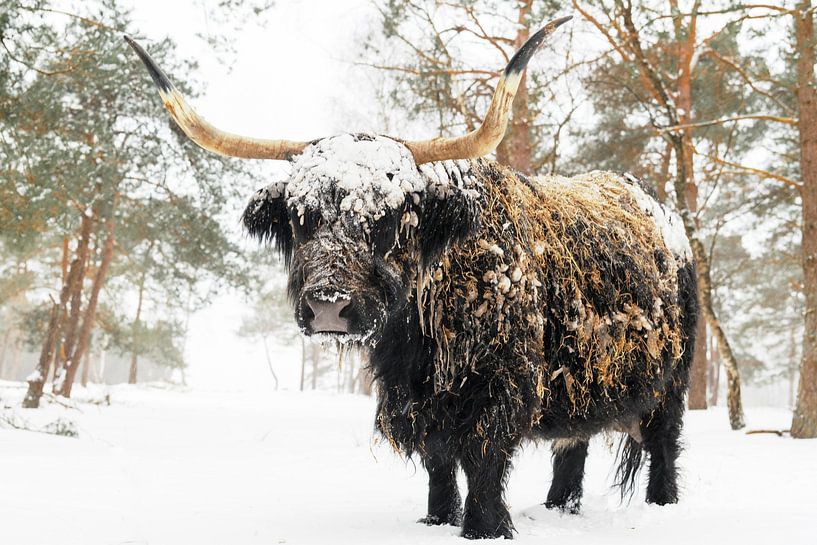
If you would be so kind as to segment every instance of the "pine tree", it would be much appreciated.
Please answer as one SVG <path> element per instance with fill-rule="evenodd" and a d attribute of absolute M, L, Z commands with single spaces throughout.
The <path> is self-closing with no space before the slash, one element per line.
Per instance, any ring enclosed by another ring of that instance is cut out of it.
<path fill-rule="evenodd" d="M 40 336 L 41 353 L 36 372 L 30 377 L 25 406 L 37 407 L 51 370 L 55 370 L 54 393 L 70 397 L 74 379 L 89 345 L 104 297 L 126 299 L 134 291 L 142 302 L 151 301 L 153 319 L 146 321 L 141 305 L 130 316 L 127 335 L 112 335 L 121 340 L 119 347 L 129 352 L 135 373 L 139 354 L 147 354 L 173 365 L 182 365 L 179 339 L 185 334 L 178 319 L 161 319 L 157 316 L 188 312 L 201 305 L 206 297 L 200 286 L 247 285 L 244 260 L 220 222 L 225 209 L 238 209 L 238 189 L 248 167 L 240 162 L 221 158 L 199 150 L 166 121 L 149 78 L 120 38 L 130 22 L 114 0 L 105 0 L 96 5 L 107 23 L 67 12 L 65 20 L 44 16 L 54 13 L 48 2 L 14 3 L 0 18 L 0 40 L 9 53 L 0 60 L 0 132 L 4 135 L 0 163 L 7 166 L 0 174 L 0 230 L 3 234 L 3 263 L 37 264 L 40 284 L 57 286 L 50 302 L 36 308 L 48 319 Z M 182 75 L 190 70 L 172 59 L 173 44 L 167 39 L 151 48 L 159 61 Z M 127 307 L 111 300 L 107 309 Z M 124 321 L 108 317 L 108 325 Z"/>

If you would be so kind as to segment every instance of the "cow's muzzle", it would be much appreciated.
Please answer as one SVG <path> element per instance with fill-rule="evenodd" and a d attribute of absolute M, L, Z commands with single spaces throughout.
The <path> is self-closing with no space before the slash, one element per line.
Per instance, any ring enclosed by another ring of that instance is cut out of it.
<path fill-rule="evenodd" d="M 304 320 L 311 333 L 339 333 L 344 334 L 349 333 L 351 328 L 350 319 L 353 308 L 351 298 L 337 294 L 330 298 L 314 294 L 306 297 L 303 312 Z"/>

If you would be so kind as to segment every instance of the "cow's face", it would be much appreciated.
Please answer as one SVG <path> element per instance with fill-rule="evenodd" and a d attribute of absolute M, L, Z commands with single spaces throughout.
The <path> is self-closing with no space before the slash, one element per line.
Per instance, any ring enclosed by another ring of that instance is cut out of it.
<path fill-rule="evenodd" d="M 343 342 L 374 342 L 389 317 L 403 309 L 411 291 L 424 270 L 435 263 L 449 246 L 465 238 L 476 229 L 480 209 L 478 192 L 472 190 L 474 182 L 468 171 L 475 166 L 469 162 L 448 162 L 417 167 L 409 149 L 397 141 L 382 136 L 342 135 L 317 141 L 295 159 L 290 180 L 274 184 L 257 192 L 244 213 L 244 224 L 254 236 L 272 242 L 285 259 L 289 272 L 289 292 L 298 324 L 304 333 L 329 335 Z"/>

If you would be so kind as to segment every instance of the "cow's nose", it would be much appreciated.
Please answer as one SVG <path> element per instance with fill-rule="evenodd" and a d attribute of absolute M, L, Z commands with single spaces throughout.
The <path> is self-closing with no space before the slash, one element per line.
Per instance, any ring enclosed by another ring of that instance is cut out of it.
<path fill-rule="evenodd" d="M 349 333 L 349 319 L 340 315 L 351 306 L 351 300 L 339 298 L 333 301 L 322 300 L 311 297 L 307 297 L 306 301 L 313 314 L 310 324 L 311 328 L 314 333 Z"/>

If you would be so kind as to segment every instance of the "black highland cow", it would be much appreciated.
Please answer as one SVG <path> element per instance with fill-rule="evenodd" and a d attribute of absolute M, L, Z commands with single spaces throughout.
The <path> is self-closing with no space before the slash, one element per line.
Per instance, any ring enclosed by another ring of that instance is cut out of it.
<path fill-rule="evenodd" d="M 631 490 L 645 452 L 650 460 L 647 502 L 662 504 L 677 502 L 676 463 L 697 313 L 695 271 L 681 222 L 631 176 L 596 172 L 569 179 L 557 176 L 529 178 L 481 157 L 491 152 L 503 137 L 513 96 L 528 60 L 551 31 L 568 19 L 559 19 L 542 28 L 510 61 L 481 128 L 462 138 L 407 142 L 381 136 L 347 134 L 306 143 L 241 137 L 215 129 L 195 113 L 145 52 L 129 39 L 151 73 L 170 112 L 182 129 L 202 147 L 230 156 L 290 160 L 292 178 L 258 191 L 243 214 L 249 233 L 276 246 L 289 267 L 289 291 L 299 325 L 306 335 L 320 335 L 367 349 L 378 387 L 377 428 L 398 451 L 420 456 L 429 476 L 427 524 L 461 524 L 463 536 L 472 538 L 512 537 L 513 525 L 502 495 L 513 454 L 523 440 L 553 439 L 553 479 L 545 505 L 570 512 L 579 511 L 588 438 L 607 429 L 624 432 L 617 475 L 623 491 Z M 456 480 L 457 467 L 464 469 L 469 489 L 463 508 Z"/>

